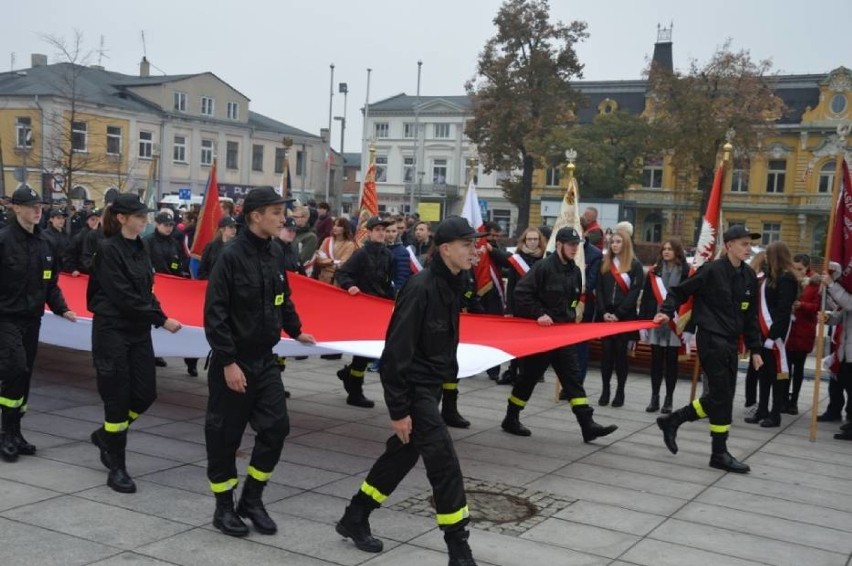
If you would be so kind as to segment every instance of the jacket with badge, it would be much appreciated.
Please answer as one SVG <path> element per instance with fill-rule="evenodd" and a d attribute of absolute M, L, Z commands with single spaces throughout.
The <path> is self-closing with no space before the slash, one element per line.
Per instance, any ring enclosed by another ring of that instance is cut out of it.
<path fill-rule="evenodd" d="M 736 269 L 726 257 L 703 264 L 692 276 L 668 290 L 667 298 L 659 311 L 672 318 L 676 310 L 691 296 L 695 297 L 691 321 L 697 328 L 698 332 L 708 332 L 729 340 L 737 340 L 740 335 L 744 335 L 746 347 L 754 354 L 761 354 L 762 344 L 757 318 L 758 288 L 756 275 L 749 265 L 742 264 Z"/>
<path fill-rule="evenodd" d="M 189 275 L 187 270 L 188 264 L 188 259 L 182 246 L 178 240 L 174 238 L 172 234 L 164 235 L 156 230 L 143 238 L 143 242 L 150 256 L 152 265 L 156 273 L 159 273 L 185 277 Z"/>
<path fill-rule="evenodd" d="M 30 233 L 24 230 L 13 217 L 6 226 L 0 230 L 0 319 L 39 318 L 43 316 L 45 303 L 56 314 L 61 316 L 69 310 L 57 282 L 60 262 L 56 256 L 54 246 L 38 226 L 34 227 L 34 232 Z"/>
<path fill-rule="evenodd" d="M 386 298 L 393 298 L 394 294 L 393 289 L 394 263 L 393 256 L 385 244 L 367 241 L 343 264 L 337 270 L 335 276 L 342 289 L 348 289 L 355 285 L 360 291 L 370 295 Z"/>
<path fill-rule="evenodd" d="M 284 258 L 280 247 L 270 239 L 263 239 L 246 229 L 223 248 L 208 281 L 204 310 L 205 333 L 210 347 L 223 365 L 267 354 L 280 341 L 282 328 L 293 339 L 301 335 L 301 323 L 291 299 L 291 292 L 285 271 Z"/>
<path fill-rule="evenodd" d="M 409 393 L 411 384 L 435 385 L 454 380 L 458 373 L 457 351 L 459 338 L 459 317 L 465 274 L 453 275 L 440 257 L 435 257 L 424 270 L 412 276 L 398 295 L 386 336 L 384 349 L 381 360 L 380 371 L 386 403 L 392 420 L 399 420 L 409 415 L 411 399 Z"/>
<path fill-rule="evenodd" d="M 580 298 L 582 289 L 582 276 L 579 268 L 572 259 L 563 264 L 557 253 L 553 253 L 545 259 L 538 261 L 516 285 L 514 293 L 514 315 L 522 318 L 537 319 L 546 314 L 556 323 L 576 322 L 576 308 Z"/>

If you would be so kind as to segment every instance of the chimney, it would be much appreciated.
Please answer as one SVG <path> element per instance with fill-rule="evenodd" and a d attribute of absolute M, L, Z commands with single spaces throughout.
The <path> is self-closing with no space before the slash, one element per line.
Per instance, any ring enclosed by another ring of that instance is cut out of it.
<path fill-rule="evenodd" d="M 329 129 L 327 128 L 321 128 L 320 131 L 320 136 L 323 143 L 328 143 L 329 137 Z"/>
<path fill-rule="evenodd" d="M 139 72 L 140 77 L 150 77 L 150 64 L 147 59 L 144 55 L 140 64 L 140 74 Z"/>
<path fill-rule="evenodd" d="M 47 66 L 48 62 L 47 55 L 43 54 L 33 53 L 31 56 L 31 67 Z"/>

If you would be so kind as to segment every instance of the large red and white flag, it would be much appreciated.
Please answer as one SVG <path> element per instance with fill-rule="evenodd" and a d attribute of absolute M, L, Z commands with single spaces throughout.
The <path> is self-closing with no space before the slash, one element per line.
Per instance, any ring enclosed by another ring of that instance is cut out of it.
<path fill-rule="evenodd" d="M 831 261 L 837 262 L 843 267 L 839 281 L 848 292 L 852 292 L 852 179 L 850 179 L 850 171 L 847 163 L 844 158 L 842 165 L 841 185 L 837 203 L 837 207 L 830 256 Z"/>
<path fill-rule="evenodd" d="M 546 253 L 552 253 L 555 251 L 556 235 L 559 229 L 566 226 L 572 226 L 582 238 L 584 236 L 580 221 L 579 204 L 579 188 L 575 177 L 572 174 L 569 178 L 568 186 L 560 207 L 560 213 L 553 226 L 551 236 L 547 244 Z M 580 269 L 584 287 L 585 287 L 585 274 L 586 268 L 583 246 L 579 246 L 574 259 L 575 263 Z"/>
<path fill-rule="evenodd" d="M 371 159 L 364 181 L 359 206 L 359 215 L 358 226 L 355 237 L 356 243 L 360 244 L 367 236 L 366 224 L 370 217 L 378 216 L 378 199 L 376 185 L 376 168 L 375 161 Z"/>
<path fill-rule="evenodd" d="M 195 234 L 190 251 L 190 256 L 196 259 L 200 259 L 206 246 L 214 239 L 222 213 L 219 203 L 219 192 L 216 171 L 218 163 L 214 159 L 210 172 L 196 226 Z"/>
<path fill-rule="evenodd" d="M 497 288 L 502 300 L 503 295 L 502 278 L 499 272 L 491 261 L 490 254 L 487 249 L 487 241 L 485 237 L 480 237 L 476 243 L 476 248 L 478 261 L 473 268 L 478 296 L 484 295 L 493 288 Z M 467 220 L 473 228 L 479 232 L 484 232 L 484 224 L 475 183 L 472 179 L 468 187 L 462 207 L 461 216 Z"/>
<path fill-rule="evenodd" d="M 343 353 L 374 358 L 380 358 L 384 345 L 384 340 L 394 305 L 393 301 L 361 294 L 352 296 L 342 289 L 299 275 L 288 274 L 293 299 L 305 330 L 314 335 L 318 342 L 316 346 L 306 346 L 284 335 L 274 350 L 281 355 L 319 355 L 329 353 Z M 613 323 L 563 324 L 543 328 L 531 320 L 498 316 L 461 314 L 459 355 L 459 378 L 474 375 L 510 359 L 614 334 L 654 327 L 651 321 L 637 321 Z M 210 350 L 203 329 L 203 308 L 207 282 L 157 274 L 155 278 L 156 295 L 167 315 L 181 321 L 183 328 L 178 334 L 171 334 L 161 328 L 152 331 L 155 352 L 158 356 L 205 357 Z M 59 283 L 70 309 L 78 313 L 78 323 L 73 323 L 47 312 L 43 320 L 40 340 L 45 343 L 87 351 L 91 350 L 91 315 L 86 308 L 87 277 L 61 274 Z M 339 324 L 338 320 L 358 320 L 358 325 Z"/>

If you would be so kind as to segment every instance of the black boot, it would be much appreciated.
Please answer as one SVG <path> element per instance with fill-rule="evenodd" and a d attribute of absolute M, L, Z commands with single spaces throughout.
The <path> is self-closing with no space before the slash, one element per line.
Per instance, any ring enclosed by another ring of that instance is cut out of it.
<path fill-rule="evenodd" d="M 677 430 L 679 426 L 685 422 L 693 421 L 699 419 L 695 409 L 691 404 L 684 407 L 664 416 L 659 416 L 656 420 L 658 426 L 663 433 L 664 441 L 667 448 L 675 455 L 678 451 L 676 440 Z"/>
<path fill-rule="evenodd" d="M 459 414 L 457 406 L 458 397 L 459 393 L 457 389 L 445 389 L 443 392 L 441 415 L 444 422 L 448 427 L 461 428 L 469 428 L 471 423 Z"/>
<path fill-rule="evenodd" d="M 19 454 L 18 447 L 14 433 L 14 423 L 17 418 L 18 409 L 3 408 L 2 413 L 2 417 L 0 417 L 0 455 L 6 462 L 15 462 L 18 458 Z"/>
<path fill-rule="evenodd" d="M 509 401 L 506 415 L 501 424 L 501 426 L 505 432 L 519 436 L 531 436 L 531 431 L 519 422 L 519 415 L 522 408 Z"/>
<path fill-rule="evenodd" d="M 658 394 L 652 394 L 651 400 L 649 404 L 646 408 L 646 412 L 655 412 L 660 409 L 659 396 Z"/>
<path fill-rule="evenodd" d="M 363 391 L 363 377 L 359 378 L 351 375 L 351 370 L 350 365 L 347 365 L 337 372 L 337 377 L 343 382 L 347 395 L 347 404 L 354 406 L 365 408 L 373 408 L 376 404 L 364 396 Z"/>
<path fill-rule="evenodd" d="M 346 538 L 351 538 L 357 548 L 366 552 L 377 553 L 383 551 L 383 542 L 372 535 L 369 523 L 369 515 L 376 506 L 360 502 L 360 493 L 355 496 L 347 507 L 343 516 L 336 525 L 335 529 L 338 534 Z"/>
<path fill-rule="evenodd" d="M 262 502 L 262 493 L 267 483 L 259 481 L 250 476 L 246 479 L 241 496 L 236 509 L 237 514 L 242 517 L 251 520 L 256 530 L 262 534 L 271 535 L 277 533 L 277 526 L 273 519 L 269 516 Z"/>
<path fill-rule="evenodd" d="M 672 412 L 672 408 L 673 400 L 671 395 L 666 395 L 661 409 L 661 414 L 669 414 Z"/>
<path fill-rule="evenodd" d="M 496 382 L 499 385 L 510 385 L 514 384 L 517 378 L 518 372 L 518 363 L 516 358 L 510 361 L 508 369 L 504 371 Z"/>
<path fill-rule="evenodd" d="M 600 397 L 598 401 L 598 406 L 605 406 L 609 405 L 610 401 L 610 382 L 604 382 L 603 385 Z"/>
<path fill-rule="evenodd" d="M 26 441 L 26 439 L 22 436 L 21 427 L 21 421 L 24 413 L 19 410 L 13 422 L 13 433 L 18 449 L 18 454 L 30 456 L 36 454 L 36 446 Z"/>
<path fill-rule="evenodd" d="M 617 425 L 612 425 L 604 426 L 595 422 L 593 418 L 593 408 L 587 405 L 580 405 L 573 407 L 573 411 L 581 428 L 583 439 L 585 443 L 589 443 L 597 438 L 606 436 L 618 429 Z"/>
<path fill-rule="evenodd" d="M 726 442 L 728 433 L 711 433 L 712 439 L 712 455 L 709 464 L 710 467 L 733 473 L 745 474 L 750 472 L 750 467 L 746 464 L 740 462 L 727 451 Z"/>
<path fill-rule="evenodd" d="M 444 533 L 444 538 L 447 545 L 449 557 L 448 566 L 476 566 L 476 563 L 472 556 L 472 552 L 468 543 L 469 532 L 463 528 L 458 530 L 448 531 Z"/>
<path fill-rule="evenodd" d="M 193 377 L 198 377 L 198 372 L 197 368 L 198 358 L 185 358 L 184 360 L 187 368 L 187 374 Z"/>
<path fill-rule="evenodd" d="M 122 493 L 135 493 L 137 488 L 134 482 L 127 472 L 125 459 L 126 453 L 127 430 L 116 433 L 106 433 L 105 436 L 107 440 L 109 459 L 111 464 L 108 476 L 107 485 L 115 491 Z"/>
<path fill-rule="evenodd" d="M 617 389 L 612 401 L 611 406 L 616 408 L 624 406 L 625 394 L 626 376 L 623 378 L 617 378 Z"/>
<path fill-rule="evenodd" d="M 155 357 L 155 366 L 158 367 L 167 367 L 167 363 L 164 358 L 160 357 Z"/>
<path fill-rule="evenodd" d="M 107 435 L 109 434 L 104 431 L 103 427 L 100 427 L 90 434 L 90 441 L 100 450 L 100 460 L 103 466 L 109 471 L 112 467 L 112 460 L 110 456 Z"/>
<path fill-rule="evenodd" d="M 213 520 L 213 525 L 223 533 L 230 536 L 241 537 L 248 535 L 249 531 L 248 527 L 237 514 L 234 508 L 233 496 L 233 492 L 231 489 L 215 494 L 216 502 L 216 507 Z"/>

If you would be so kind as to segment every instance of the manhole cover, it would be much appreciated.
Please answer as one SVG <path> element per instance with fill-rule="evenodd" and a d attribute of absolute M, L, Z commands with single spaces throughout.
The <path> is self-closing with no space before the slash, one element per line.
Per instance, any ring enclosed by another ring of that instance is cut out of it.
<path fill-rule="evenodd" d="M 499 483 L 469 478 L 465 478 L 466 495 L 472 523 L 478 528 L 507 535 L 518 536 L 570 505 L 574 500 L 552 494 Z M 391 506 L 392 509 L 399 510 L 426 517 L 434 517 L 434 504 L 431 492 L 426 492 L 418 496 L 410 497 Z"/>

